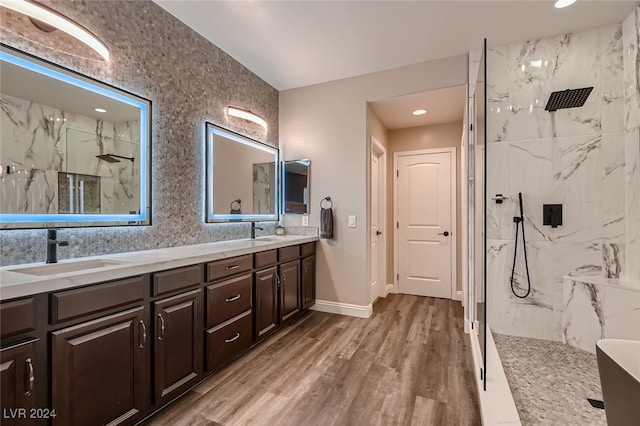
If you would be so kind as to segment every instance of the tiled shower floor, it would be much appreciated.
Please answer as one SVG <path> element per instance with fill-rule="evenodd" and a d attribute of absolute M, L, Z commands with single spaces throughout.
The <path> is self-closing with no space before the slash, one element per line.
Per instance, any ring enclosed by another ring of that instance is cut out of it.
<path fill-rule="evenodd" d="M 565 425 L 570 426 L 607 425 L 604 410 L 592 408 L 586 398 L 602 400 L 602 396 L 595 354 L 590 353 L 562 343 L 492 333 L 523 426 L 544 425 Z"/>

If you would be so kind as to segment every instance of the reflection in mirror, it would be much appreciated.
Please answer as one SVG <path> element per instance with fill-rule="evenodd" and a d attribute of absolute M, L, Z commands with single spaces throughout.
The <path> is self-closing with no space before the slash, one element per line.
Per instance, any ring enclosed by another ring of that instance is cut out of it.
<path fill-rule="evenodd" d="M 304 160 L 285 161 L 283 171 L 283 212 L 287 214 L 309 214 L 309 183 L 310 161 L 306 159 Z"/>
<path fill-rule="evenodd" d="M 123 225 L 150 225 L 149 164 L 150 102 L 131 94 L 3 46 L 0 52 L 0 102 L 2 109 L 0 120 L 0 227 L 4 229 L 47 227 L 73 227 Z"/>
<path fill-rule="evenodd" d="M 261 221 L 278 220 L 278 149 L 264 144 L 211 124 L 206 123 L 206 148 L 207 152 L 206 171 L 206 222 Z"/>

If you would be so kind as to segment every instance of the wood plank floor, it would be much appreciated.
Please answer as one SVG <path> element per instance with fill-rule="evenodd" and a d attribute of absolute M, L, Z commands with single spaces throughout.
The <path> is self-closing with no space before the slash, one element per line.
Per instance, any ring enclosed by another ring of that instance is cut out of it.
<path fill-rule="evenodd" d="M 469 337 L 463 333 L 463 311 L 459 302 L 406 295 L 390 295 L 374 304 L 374 315 L 369 320 L 316 312 L 308 313 L 267 340 L 163 410 L 146 423 L 152 425 L 438 425 L 481 425 L 469 347 Z"/>

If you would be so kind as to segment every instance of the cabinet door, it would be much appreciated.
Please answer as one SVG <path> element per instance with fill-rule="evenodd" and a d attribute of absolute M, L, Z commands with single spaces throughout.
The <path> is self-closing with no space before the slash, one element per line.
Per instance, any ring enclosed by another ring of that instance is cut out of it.
<path fill-rule="evenodd" d="M 35 377 L 33 361 L 35 354 L 35 343 L 27 343 L 22 345 L 5 349 L 0 352 L 0 407 L 2 415 L 2 425 L 15 425 L 34 424 L 35 420 L 29 419 L 34 403 L 33 391 L 35 383 Z"/>
<path fill-rule="evenodd" d="M 144 322 L 145 309 L 141 306 L 127 311 L 84 323 L 51 333 L 52 391 L 52 408 L 56 409 L 56 417 L 52 423 L 60 425 L 132 424 L 139 419 L 144 409 L 144 389 L 148 386 L 145 373 L 145 344 L 148 344 L 147 333 L 148 328 Z"/>
<path fill-rule="evenodd" d="M 315 272 L 316 260 L 315 256 L 311 256 L 302 259 L 302 308 L 307 309 L 315 303 Z"/>
<path fill-rule="evenodd" d="M 276 284 L 277 276 L 277 267 L 273 267 L 255 273 L 255 330 L 256 340 L 276 327 L 278 323 L 278 304 Z"/>
<path fill-rule="evenodd" d="M 300 311 L 300 261 L 297 260 L 280 265 L 280 318 L 281 322 L 285 321 L 296 314 Z"/>
<path fill-rule="evenodd" d="M 152 303 L 155 323 L 154 344 L 155 364 L 155 397 L 154 401 L 157 407 L 176 396 L 198 380 L 202 369 L 202 320 L 201 298 L 202 290 L 195 290 Z"/>

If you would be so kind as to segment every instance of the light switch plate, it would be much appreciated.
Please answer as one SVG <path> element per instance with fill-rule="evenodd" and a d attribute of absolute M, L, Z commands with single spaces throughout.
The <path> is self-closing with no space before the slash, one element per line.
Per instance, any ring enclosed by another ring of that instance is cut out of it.
<path fill-rule="evenodd" d="M 308 215 L 303 215 L 302 218 L 302 226 L 306 227 L 309 226 L 309 219 Z"/>
<path fill-rule="evenodd" d="M 348 227 L 353 228 L 357 227 L 356 226 L 357 220 L 356 222 L 356 217 L 355 215 L 352 215 L 348 216 Z"/>

